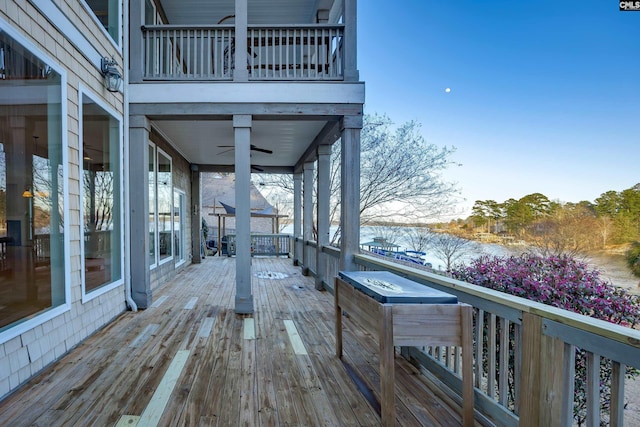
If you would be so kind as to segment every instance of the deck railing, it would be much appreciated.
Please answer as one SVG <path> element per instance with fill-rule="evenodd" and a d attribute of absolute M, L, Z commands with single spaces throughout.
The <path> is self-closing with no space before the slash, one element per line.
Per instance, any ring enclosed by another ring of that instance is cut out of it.
<path fill-rule="evenodd" d="M 344 25 L 317 24 L 305 26 L 300 25 L 262 26 L 250 25 L 248 29 L 247 50 L 247 67 L 250 80 L 342 80 L 344 75 L 344 54 L 343 47 Z M 142 26 L 143 42 L 143 75 L 145 80 L 232 80 L 235 67 L 235 29 L 233 25 L 189 26 L 167 25 Z"/>
<path fill-rule="evenodd" d="M 231 54 L 234 35 L 234 25 L 198 26 L 155 25 L 142 27 L 144 55 L 143 53 L 144 80 L 228 80 L 232 79 L 233 58 Z"/>
<path fill-rule="evenodd" d="M 290 241 L 290 236 L 287 234 L 251 234 L 251 248 L 252 256 L 288 256 L 290 253 L 290 249 L 289 245 Z M 228 256 L 232 256 L 236 254 L 236 238 L 235 234 L 226 234 L 227 254 Z"/>
<path fill-rule="evenodd" d="M 612 426 L 624 426 L 624 392 L 627 367 L 640 369 L 640 331 L 624 327 L 434 274 L 364 255 L 356 255 L 356 262 L 363 270 L 388 270 L 428 286 L 456 295 L 459 300 L 474 306 L 474 374 L 476 401 L 476 410 L 499 425 L 571 425 L 575 411 L 579 411 L 586 426 L 598 426 L 602 420 Z M 418 363 L 435 378 L 455 391 L 454 400 L 459 394 L 461 389 L 459 349 L 448 347 L 403 349 L 402 353 Z M 584 382 L 585 403 L 583 408 L 574 408 L 576 370 L 586 370 Z M 603 406 L 609 407 L 610 416 L 606 416 L 600 411 Z M 604 379 L 603 370 L 610 370 L 612 377 Z M 610 388 L 610 398 L 606 401 L 603 392 Z"/>
<path fill-rule="evenodd" d="M 625 426 L 625 375 L 629 369 L 640 369 L 640 331 L 628 328 L 466 283 L 369 255 L 360 254 L 354 259 L 361 269 L 390 271 L 436 289 L 456 295 L 459 300 L 474 307 L 474 369 L 475 407 L 480 416 L 498 425 L 510 426 L 525 425 L 556 425 L 569 426 L 574 423 L 574 413 L 579 413 L 583 425 L 598 426 L 602 420 L 611 426 Z M 442 390 L 455 401 L 460 401 L 461 389 L 461 358 L 460 349 L 453 347 L 400 348 L 402 356 L 414 361 L 433 382 L 443 385 Z M 322 252 L 327 255 L 325 272 L 311 272 L 325 277 L 325 288 L 333 289 L 332 279 L 337 275 L 340 252 L 338 248 L 322 247 Z M 583 371 L 583 407 L 577 408 L 574 403 L 576 372 Z M 604 407 L 610 408 L 607 417 L 600 409 Z M 604 390 L 610 390 L 610 395 L 606 399 Z"/>
<path fill-rule="evenodd" d="M 320 24 L 311 26 L 292 25 L 284 26 L 248 26 L 248 67 L 250 74 L 250 80 L 341 80 L 343 76 L 343 38 L 344 30 L 342 25 L 333 25 Z"/>

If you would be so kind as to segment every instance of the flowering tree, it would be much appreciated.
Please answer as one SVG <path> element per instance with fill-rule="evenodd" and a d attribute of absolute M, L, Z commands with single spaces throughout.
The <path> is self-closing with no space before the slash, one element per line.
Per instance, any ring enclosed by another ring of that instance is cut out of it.
<path fill-rule="evenodd" d="M 640 297 L 614 286 L 600 277 L 599 271 L 590 269 L 587 264 L 568 256 L 556 256 L 544 257 L 531 254 L 524 254 L 519 256 L 505 257 L 483 256 L 473 261 L 467 266 L 455 266 L 452 272 L 453 277 L 464 281 L 556 307 L 632 328 L 639 324 L 640 318 Z M 576 360 L 574 413 L 575 421 L 579 426 L 584 423 L 586 414 L 586 385 L 585 353 L 581 350 L 577 353 Z M 601 389 L 602 395 L 601 408 L 603 413 L 608 413 L 609 407 L 611 364 L 609 360 L 601 360 Z M 627 369 L 628 376 L 636 376 L 638 371 Z"/>

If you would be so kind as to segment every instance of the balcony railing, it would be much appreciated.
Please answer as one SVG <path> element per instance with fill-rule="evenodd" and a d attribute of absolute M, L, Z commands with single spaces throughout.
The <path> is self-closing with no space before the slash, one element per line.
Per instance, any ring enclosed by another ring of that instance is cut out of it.
<path fill-rule="evenodd" d="M 307 26 L 296 25 L 276 26 L 260 26 L 252 25 L 248 27 L 247 48 L 247 68 L 250 80 L 268 81 L 289 80 L 313 81 L 318 80 L 342 80 L 344 75 L 344 54 L 343 47 L 344 25 L 334 25 L 318 24 Z M 192 26 L 157 25 L 142 27 L 143 45 L 144 80 L 232 80 L 236 65 L 235 54 L 235 30 L 233 25 Z"/>
<path fill-rule="evenodd" d="M 575 410 L 579 410 L 585 425 L 598 425 L 603 420 L 612 426 L 625 426 L 625 374 L 628 368 L 640 369 L 640 331 L 624 327 L 469 284 L 363 254 L 356 256 L 356 263 L 364 270 L 387 270 L 434 288 L 456 295 L 459 300 L 474 307 L 474 378 L 476 410 L 497 424 L 506 426 L 529 425 L 571 425 Z M 435 381 L 446 386 L 450 398 L 459 401 L 461 392 L 460 349 L 453 347 L 401 348 L 402 355 L 418 364 Z M 332 290 L 332 280 L 336 275 L 340 250 L 323 246 L 322 252 L 327 255 L 326 272 L 315 271 L 315 254 L 317 246 L 304 244 L 310 250 L 308 267 L 311 274 L 325 277 L 325 286 Z M 584 408 L 575 408 L 574 403 L 576 370 L 583 367 L 586 372 L 584 387 Z M 612 377 L 605 379 L 601 374 L 603 369 L 609 369 Z M 606 416 L 601 412 L 601 406 L 608 406 L 610 415 Z M 608 402 L 602 392 L 610 389 Z"/>
<path fill-rule="evenodd" d="M 290 244 L 290 236 L 287 234 L 251 234 L 251 252 L 253 256 L 288 256 L 290 253 L 289 242 Z M 227 234 L 225 237 L 227 251 L 226 255 L 231 256 L 236 255 L 236 238 L 235 234 Z"/>

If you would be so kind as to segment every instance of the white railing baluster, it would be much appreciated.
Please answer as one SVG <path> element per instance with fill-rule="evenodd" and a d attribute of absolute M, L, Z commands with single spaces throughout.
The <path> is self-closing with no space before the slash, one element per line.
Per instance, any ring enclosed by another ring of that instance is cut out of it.
<path fill-rule="evenodd" d="M 318 68 L 319 64 L 318 57 L 318 44 L 319 42 L 318 33 L 317 29 L 314 29 L 314 34 L 313 45 L 312 49 L 313 55 L 312 53 L 313 59 L 314 77 L 318 78 Z"/>
<path fill-rule="evenodd" d="M 306 77 L 310 79 L 312 78 L 313 66 L 313 60 L 314 62 L 313 54 L 313 50 L 312 31 L 305 30 L 306 42 L 306 52 L 307 50 L 306 59 L 306 73 L 307 73 Z"/>
<path fill-rule="evenodd" d="M 287 44 L 289 42 L 283 38 L 283 31 L 281 27 L 279 30 L 279 35 L 281 42 L 279 43 L 278 50 L 278 67 L 279 67 L 278 71 L 278 76 L 281 80 L 283 77 L 283 71 L 284 67 L 283 58 L 283 44 L 286 46 L 286 42 Z M 283 43 L 282 44 L 282 40 L 285 40 L 285 43 Z"/>
<path fill-rule="evenodd" d="M 191 63 L 193 59 L 191 53 L 191 42 L 192 30 L 187 30 L 187 36 L 185 42 L 186 48 L 185 46 L 186 52 L 186 64 L 182 68 L 187 75 L 194 75 L 196 70 L 195 63 Z"/>
<path fill-rule="evenodd" d="M 295 79 L 297 76 L 297 68 L 298 62 L 297 58 L 298 54 L 298 30 L 294 29 L 293 32 L 293 56 L 292 60 L 293 68 L 293 78 Z"/>
<path fill-rule="evenodd" d="M 271 43 L 268 48 L 271 49 L 271 72 L 270 74 L 272 78 L 276 78 L 276 63 L 277 65 L 276 56 L 276 47 L 279 47 L 281 45 L 280 40 L 277 36 L 277 30 L 271 30 Z"/>
<path fill-rule="evenodd" d="M 206 61 L 205 69 L 204 73 L 206 78 L 212 77 L 213 64 L 212 57 L 214 51 L 212 45 L 212 33 L 210 28 L 207 32 L 207 36 L 206 51 L 202 53 L 205 55 Z M 214 36 L 217 31 L 216 29 L 214 32 Z"/>
<path fill-rule="evenodd" d="M 289 56 L 290 58 L 289 53 L 291 48 L 290 43 L 290 37 L 291 37 L 289 29 L 286 29 L 285 32 L 286 45 L 285 54 L 285 64 L 287 64 L 287 66 L 285 69 L 284 77 L 288 78 L 290 73 L 289 63 L 290 65 Z"/>
<path fill-rule="evenodd" d="M 172 73 L 173 63 L 172 59 L 173 57 L 173 52 L 175 40 L 172 39 L 172 37 L 175 37 L 175 31 L 167 33 L 165 39 L 166 47 L 163 53 L 164 57 L 164 67 L 162 75 L 163 78 L 172 78 L 173 72 Z"/>

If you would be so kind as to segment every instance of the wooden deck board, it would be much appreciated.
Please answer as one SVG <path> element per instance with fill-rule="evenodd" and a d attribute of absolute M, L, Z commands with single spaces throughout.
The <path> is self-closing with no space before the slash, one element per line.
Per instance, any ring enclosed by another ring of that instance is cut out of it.
<path fill-rule="evenodd" d="M 332 294 L 315 291 L 312 279 L 306 277 L 286 259 L 258 258 L 253 259 L 253 270 L 284 273 L 283 279 L 253 277 L 255 339 L 244 339 L 243 317 L 233 312 L 235 268 L 235 258 L 209 257 L 202 264 L 190 266 L 170 282 L 154 291 L 154 300 L 166 297 L 162 304 L 137 313 L 125 312 L 113 322 L 87 339 L 71 352 L 0 403 L 0 424 L 15 426 L 44 425 L 89 425 L 112 426 L 128 416 L 134 421 L 143 414 L 176 355 L 181 349 L 189 351 L 183 370 L 170 393 L 158 426 L 290 425 L 380 425 L 380 418 L 350 378 L 343 362 L 336 357 Z M 400 425 L 460 426 L 460 416 L 431 394 L 415 369 L 400 357 L 396 357 L 396 422 Z M 346 321 L 344 337 L 344 361 L 354 368 L 379 396 L 377 343 Z M 284 320 L 293 321 L 307 354 L 295 354 Z"/>

